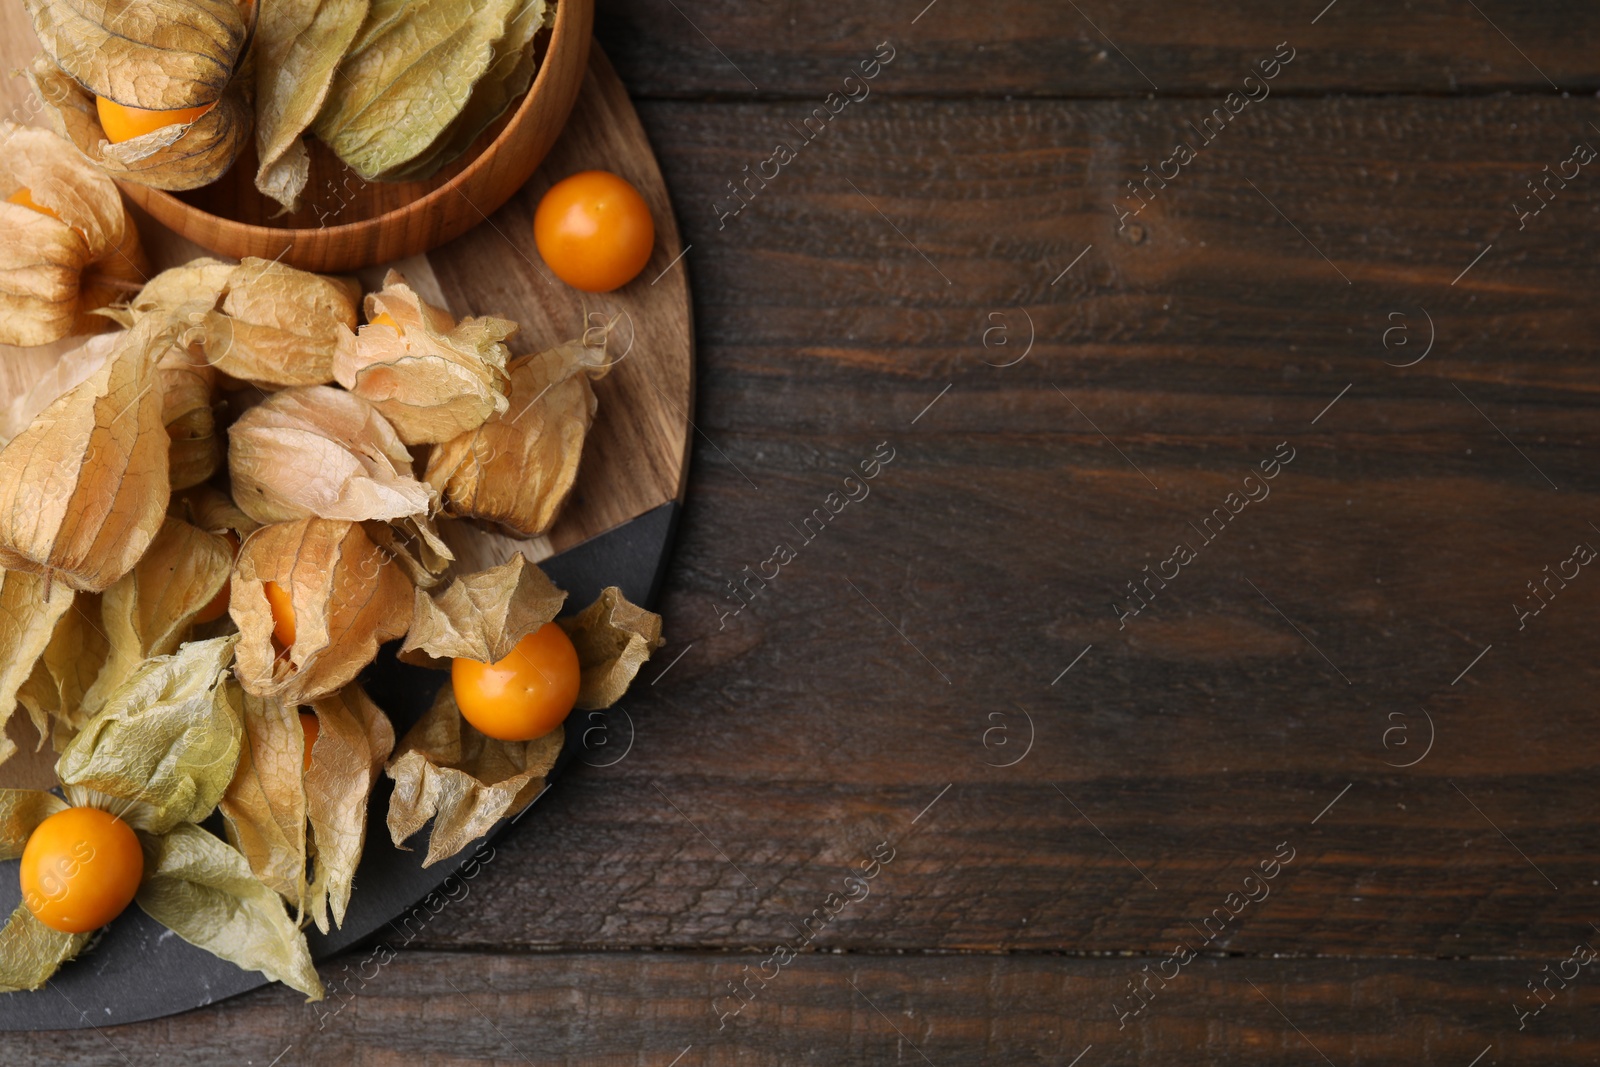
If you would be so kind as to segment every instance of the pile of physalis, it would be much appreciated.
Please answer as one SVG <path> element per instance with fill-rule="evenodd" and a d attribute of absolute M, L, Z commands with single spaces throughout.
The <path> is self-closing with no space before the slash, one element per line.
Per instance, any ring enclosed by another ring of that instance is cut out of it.
<path fill-rule="evenodd" d="M 431 821 L 426 863 L 452 856 L 536 797 L 563 744 L 562 722 L 573 708 L 604 708 L 617 700 L 660 640 L 660 620 L 609 589 L 586 610 L 559 618 L 566 596 L 518 552 L 490 569 L 462 574 L 449 545 L 470 542 L 473 523 L 528 537 L 545 532 L 570 491 L 597 402 L 590 381 L 607 371 L 603 337 L 512 359 L 509 320 L 455 317 L 421 300 L 397 274 L 363 300 L 355 284 L 263 261 L 200 260 L 157 275 L 99 314 L 112 327 L 62 355 L 48 376 L 0 414 L 0 761 L 16 753 L 30 721 L 39 747 L 53 745 L 59 791 L 0 789 L 0 856 L 20 859 L 23 900 L 0 933 L 0 990 L 37 988 L 132 902 L 187 941 L 316 997 L 322 994 L 303 931 L 342 924 L 363 846 L 368 802 L 379 773 L 395 780 L 387 826 L 399 846 Z M 46 234 L 80 260 L 119 231 L 97 173 L 76 174 L 68 145 L 30 136 L 22 173 L 0 158 L 0 228 L 45 233 L 26 211 L 77 237 Z M 401 659 L 451 672 L 430 711 L 401 738 L 356 680 L 386 642 L 404 638 Z M 39 310 L 24 272 L 0 287 L 0 322 Z M 59 305 L 81 313 L 82 289 Z"/>

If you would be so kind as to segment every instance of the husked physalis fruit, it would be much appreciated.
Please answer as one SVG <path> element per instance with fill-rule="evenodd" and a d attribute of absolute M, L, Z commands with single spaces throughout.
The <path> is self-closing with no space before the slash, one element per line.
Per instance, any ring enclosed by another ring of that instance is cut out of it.
<path fill-rule="evenodd" d="M 520 639 L 510 654 L 492 665 L 458 657 L 452 661 L 452 683 L 458 707 L 466 720 L 487 736 L 506 741 L 529 741 L 543 736 L 563 723 L 575 704 L 580 685 L 578 656 L 572 642 L 561 627 L 552 622 Z"/>
<path fill-rule="evenodd" d="M 540 201 L 534 220 L 535 241 L 540 254 L 552 271 L 566 283 L 583 291 L 599 293 L 617 289 L 638 275 L 650 258 L 656 237 L 649 207 L 631 183 L 608 171 L 592 170 L 570 176 L 551 187 Z"/>
<path fill-rule="evenodd" d="M 315 713 L 302 711 L 298 715 L 300 726 L 303 732 L 304 740 L 303 769 L 309 772 L 312 762 L 312 751 L 320 732 L 320 723 Z"/>
<path fill-rule="evenodd" d="M 20 872 L 23 901 L 34 917 L 49 928 L 66 933 L 86 933 L 113 921 L 132 901 L 142 880 L 144 861 L 139 839 L 127 823 L 105 811 L 89 807 L 71 807 L 49 816 L 34 829 L 22 853 Z"/>
<path fill-rule="evenodd" d="M 107 139 L 114 144 L 119 144 L 170 126 L 185 126 L 198 120 L 215 106 L 215 102 L 197 107 L 168 110 L 149 110 L 123 105 L 102 97 L 96 97 L 96 108 L 98 119 Z"/>
<path fill-rule="evenodd" d="M 278 583 L 270 580 L 263 583 L 263 591 L 271 609 L 274 639 L 286 650 L 294 645 L 296 634 L 296 621 L 290 592 Z"/>
<path fill-rule="evenodd" d="M 222 617 L 227 612 L 231 585 L 231 578 L 215 596 L 196 616 L 194 621 L 199 624 L 210 623 Z M 227 541 L 234 556 L 236 559 L 240 544 L 238 537 L 230 530 L 222 532 L 221 536 Z"/>

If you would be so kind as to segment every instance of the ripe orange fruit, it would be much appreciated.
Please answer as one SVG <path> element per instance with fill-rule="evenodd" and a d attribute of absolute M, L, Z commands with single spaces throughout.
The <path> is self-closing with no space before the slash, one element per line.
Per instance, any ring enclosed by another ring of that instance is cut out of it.
<path fill-rule="evenodd" d="M 561 627 L 553 622 L 522 638 L 507 657 L 491 665 L 457 657 L 452 663 L 452 683 L 458 707 L 466 720 L 487 736 L 506 741 L 526 741 L 541 737 L 559 727 L 574 707 L 580 684 L 578 656 L 572 643 Z"/>
<path fill-rule="evenodd" d="M 169 110 L 147 110 L 122 105 L 102 97 L 96 97 L 96 107 L 101 127 L 107 139 L 113 143 L 121 143 L 172 125 L 184 125 L 194 122 L 215 106 L 215 102 L 199 107 Z"/>
<path fill-rule="evenodd" d="M 216 595 L 195 617 L 195 623 L 207 623 L 217 620 L 228 611 L 231 591 L 231 577 L 224 584 Z M 235 559 L 241 544 L 233 531 L 227 531 L 222 535 L 229 543 Z"/>
<path fill-rule="evenodd" d="M 6 198 L 9 202 L 26 207 L 38 212 L 60 220 L 60 216 L 55 210 L 35 202 L 31 195 L 31 189 L 23 187 Z"/>
<path fill-rule="evenodd" d="M 97 808 L 72 807 L 46 818 L 30 835 L 21 857 L 20 878 L 24 903 L 40 922 L 60 932 L 77 933 L 92 931 L 110 922 L 132 902 L 142 879 L 144 860 L 140 844 L 129 824 Z"/>
<path fill-rule="evenodd" d="M 635 278 L 649 260 L 656 236 L 649 207 L 631 183 L 612 173 L 596 170 L 579 173 L 556 183 L 541 200 L 534 219 L 535 242 L 541 256 L 555 274 L 572 287 L 594 293 L 613 291 Z"/>
<path fill-rule="evenodd" d="M 304 736 L 304 770 L 309 771 L 312 760 L 312 749 L 320 733 L 320 721 L 314 713 L 302 711 L 299 715 L 299 720 Z"/>
<path fill-rule="evenodd" d="M 288 649 L 294 645 L 296 634 L 296 620 L 290 592 L 275 582 L 270 580 L 263 583 L 263 590 L 270 607 L 273 620 L 273 636 L 282 649 Z"/>

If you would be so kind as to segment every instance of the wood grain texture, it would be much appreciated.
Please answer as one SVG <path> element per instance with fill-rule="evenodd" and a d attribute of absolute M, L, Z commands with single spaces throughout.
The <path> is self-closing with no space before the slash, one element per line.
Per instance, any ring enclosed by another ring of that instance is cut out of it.
<path fill-rule="evenodd" d="M 746 979 L 744 960 L 702 955 L 461 955 L 401 950 L 391 963 L 322 969 L 324 981 L 348 983 L 339 999 L 321 1007 L 304 1005 L 294 993 L 264 989 L 223 1005 L 146 1026 L 6 1036 L 3 1047 L 22 1062 L 112 1065 L 182 1062 L 336 1064 L 544 1064 L 715 1067 L 776 1062 L 836 1067 L 894 1064 L 993 1064 L 1064 1067 L 1073 1062 L 1133 1067 L 1205 1062 L 1206 1048 L 1228 1048 L 1227 1064 L 1274 1065 L 1329 1062 L 1341 1065 L 1438 1064 L 1500 1063 L 1589 1064 L 1600 1054 L 1600 994 L 1592 980 L 1560 991 L 1522 1034 L 1502 1034 L 1532 968 L 1520 961 L 1322 961 L 1196 960 L 1122 1030 L 1112 1005 L 1139 970 L 1139 961 L 1038 958 L 800 956 L 763 988 L 751 979 L 752 1001 L 719 1031 L 720 1012 L 731 1011 L 727 983 Z"/>
<path fill-rule="evenodd" d="M 680 3 L 680 13 L 622 0 L 601 6 L 596 26 L 632 88 L 679 212 L 702 342 L 692 485 L 665 604 L 668 644 L 590 751 L 469 887 L 330 1022 L 273 990 L 155 1026 L 107 1032 L 132 1060 L 329 1062 L 674 1063 L 809 1063 L 1062 1064 L 1190 1063 L 1593 1063 L 1600 1037 L 1588 970 L 1519 1032 L 1528 987 L 1597 934 L 1595 660 L 1600 581 L 1586 569 L 1525 620 L 1513 608 L 1597 530 L 1594 260 L 1600 205 L 1588 168 L 1523 224 L 1509 205 L 1592 131 L 1593 101 L 1556 97 L 1494 29 L 1497 25 L 1564 88 L 1596 82 L 1583 31 L 1594 12 L 1571 5 L 1336 5 L 1325 14 L 1254 5 L 1080 8 L 1163 88 L 1157 99 L 1068 5 L 959 6 L 914 4 L 849 12 Z M 1301 50 L 1268 99 L 1245 109 L 1122 229 L 1115 205 L 1254 60 L 1287 37 Z M 817 911 L 881 841 L 896 857 L 725 1032 L 711 1002 Z M 728 188 L 785 142 L 846 67 L 904 33 L 903 53 L 740 209 Z M 1205 953 L 1120 1032 L 1112 999 L 1182 942 Z M 1295 459 L 1211 541 L 1194 531 L 1283 441 Z M 896 457 L 810 541 L 797 529 L 882 441 Z M 122 1062 L 90 1032 L 0 1043 L 38 1062 Z M 1183 539 L 1200 551 L 1122 627 L 1112 606 Z M 797 552 L 741 609 L 729 593 L 782 542 Z M 1295 853 L 1255 904 L 1239 895 L 1283 842 Z M 760 100 L 696 27 L 772 96 Z M 1006 94 L 1108 99 L 965 99 Z"/>
<path fill-rule="evenodd" d="M 1101 0 L 1050 3 L 1016 0 L 979 6 L 927 0 L 875 0 L 843 10 L 829 5 L 758 5 L 729 0 L 691 0 L 668 7 L 653 0 L 606 0 L 596 11 L 596 37 L 624 70 L 636 95 L 675 98 L 788 96 L 819 103 L 886 39 L 903 53 L 872 92 L 943 97 L 1220 95 L 1239 88 L 1243 77 L 1285 39 L 1303 54 L 1275 91 L 1282 93 L 1593 93 L 1600 85 L 1588 46 L 1600 29 L 1600 12 L 1581 3 L 1508 0 L 1471 4 L 1443 0 L 1379 5 L 1323 0 L 1291 4 L 1245 0 L 1199 5 L 1173 1 L 1133 4 Z"/>

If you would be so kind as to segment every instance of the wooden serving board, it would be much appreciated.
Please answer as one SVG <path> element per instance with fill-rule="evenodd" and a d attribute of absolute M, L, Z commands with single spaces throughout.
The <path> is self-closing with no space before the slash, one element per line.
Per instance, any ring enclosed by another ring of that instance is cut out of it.
<path fill-rule="evenodd" d="M 432 253 L 359 271 L 364 290 L 376 290 L 389 267 L 401 270 L 418 293 L 461 316 L 492 314 L 519 322 L 522 331 L 509 342 L 514 356 L 552 347 L 601 323 L 615 322 L 608 344 L 614 367 L 595 387 L 600 409 L 587 440 L 576 486 L 554 528 L 544 537 L 520 540 L 448 519 L 439 524 L 463 571 L 501 563 L 517 551 L 547 566 L 580 607 L 604 584 L 619 583 L 633 600 L 648 602 L 654 593 L 685 484 L 693 393 L 692 312 L 679 235 L 662 175 L 622 83 L 596 45 L 567 127 L 530 183 L 484 223 Z M 540 261 L 532 237 L 533 210 L 552 182 L 587 168 L 611 170 L 632 182 L 650 206 L 658 232 L 654 254 L 637 279 L 611 294 L 584 294 L 558 281 Z M 173 974 L 161 979 L 149 954 L 160 944 L 145 917 L 130 908 L 93 950 L 104 968 L 151 959 L 147 987 L 131 998 L 97 989 L 94 1000 L 125 1022 L 194 1007 L 222 988 L 234 993 L 261 983 L 261 977 L 221 963 L 214 983 L 194 974 L 217 961 L 173 957 Z M 450 873 L 450 863 L 426 872 L 415 870 L 417 853 L 395 853 L 381 824 L 387 782 L 375 796 L 367 849 L 375 871 L 359 881 L 345 930 L 312 941 L 317 957 L 338 950 L 402 911 Z M 407 677 L 404 666 L 385 659 L 362 678 L 401 731 L 424 709 L 438 677 Z M 74 338 L 29 350 L 0 346 L 0 404 L 7 404 L 50 370 L 59 355 L 82 342 Z M 48 788 L 54 785 L 52 751 L 34 752 L 35 734 L 21 714 L 10 725 L 21 752 L 0 768 L 0 787 Z M 0 996 L 0 1030 L 87 1026 L 77 1013 L 53 1011 L 41 993 Z M 5 0 L 0 9 L 0 70 L 8 75 L 30 60 L 37 42 L 19 0 Z M 135 209 L 134 215 L 156 271 L 209 253 Z M 25 79 L 0 76 L 0 114 L 27 125 L 38 113 Z M 15 862 L 0 865 L 0 902 L 9 913 L 16 894 Z M 54 984 L 90 982 L 89 967 L 61 972 Z"/>

